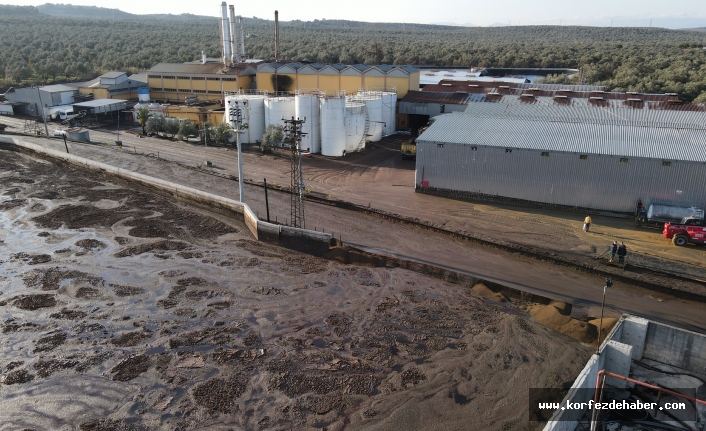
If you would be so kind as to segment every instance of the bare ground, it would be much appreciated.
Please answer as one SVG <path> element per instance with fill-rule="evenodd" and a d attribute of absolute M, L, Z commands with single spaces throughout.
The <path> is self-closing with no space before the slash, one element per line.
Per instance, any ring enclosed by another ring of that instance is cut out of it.
<path fill-rule="evenodd" d="M 469 429 L 528 429 L 526 404 L 528 387 L 557 386 L 570 382 L 591 353 L 589 346 L 548 330 L 512 306 L 486 301 L 470 289 L 401 269 L 349 266 L 252 241 L 244 225 L 174 204 L 160 197 L 120 186 L 100 178 L 16 153 L 4 152 L 0 164 L 0 195 L 6 200 L 24 200 L 0 212 L 0 314 L 3 336 L 0 354 L 0 429 L 79 427 L 83 429 L 396 429 Z M 45 255 L 51 260 L 28 265 L 33 256 Z"/>

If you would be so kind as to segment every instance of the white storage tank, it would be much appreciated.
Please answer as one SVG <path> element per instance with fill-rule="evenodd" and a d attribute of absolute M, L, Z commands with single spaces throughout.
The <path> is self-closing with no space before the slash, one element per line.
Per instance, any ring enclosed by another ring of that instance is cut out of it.
<path fill-rule="evenodd" d="M 368 92 L 360 92 L 351 98 L 352 101 L 365 103 L 366 107 L 366 113 L 368 124 L 368 130 L 366 138 L 366 141 L 371 142 L 377 142 L 381 140 L 383 133 L 384 124 L 383 117 L 382 93 L 370 91 Z"/>
<path fill-rule="evenodd" d="M 397 116 L 396 112 L 397 98 L 397 93 L 393 92 L 382 92 L 382 99 L 383 121 L 385 123 L 382 134 L 386 136 L 396 132 L 396 124 Z"/>
<path fill-rule="evenodd" d="M 143 88 L 138 88 L 138 101 L 141 102 L 145 102 L 149 103 L 150 101 L 150 97 L 149 88 Z"/>
<path fill-rule="evenodd" d="M 321 154 L 325 156 L 331 156 L 338 157 L 343 156 L 346 146 L 346 133 L 344 119 L 346 107 L 346 99 L 343 97 L 325 97 L 321 99 L 320 107 L 321 129 Z"/>
<path fill-rule="evenodd" d="M 243 143 L 256 143 L 261 142 L 265 129 L 265 107 L 264 109 L 265 96 L 262 95 L 238 94 L 236 95 L 226 96 L 225 101 L 226 106 L 224 118 L 224 121 L 234 127 L 234 123 L 230 120 L 230 107 L 240 107 L 243 124 L 248 123 L 248 128 L 241 133 L 240 138 Z"/>
<path fill-rule="evenodd" d="M 296 115 L 295 104 L 295 97 L 269 97 L 264 100 L 265 112 L 265 129 L 270 125 L 275 125 L 284 126 L 282 119 L 290 119 Z"/>
<path fill-rule="evenodd" d="M 320 132 L 320 116 L 319 99 L 316 94 L 301 94 L 295 96 L 295 115 L 298 119 L 306 121 L 302 124 L 302 137 L 300 143 L 300 149 L 304 150 L 308 150 L 312 153 L 317 153 L 321 152 Z"/>
<path fill-rule="evenodd" d="M 364 148 L 365 138 L 366 113 L 364 103 L 356 102 L 347 102 L 345 108 L 345 114 L 344 118 L 345 130 L 345 149 L 347 153 L 358 151 Z"/>

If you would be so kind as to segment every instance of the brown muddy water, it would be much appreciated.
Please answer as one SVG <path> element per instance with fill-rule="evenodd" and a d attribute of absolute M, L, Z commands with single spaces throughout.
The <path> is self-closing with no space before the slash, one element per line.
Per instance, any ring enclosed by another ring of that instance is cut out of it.
<path fill-rule="evenodd" d="M 590 355 L 590 348 L 538 325 L 533 319 L 486 303 L 469 289 L 399 269 L 348 266 L 254 241 L 243 223 L 184 207 L 159 196 L 130 189 L 102 177 L 4 149 L 0 159 L 0 429 L 165 430 L 196 429 L 288 430 L 292 429 L 451 430 L 537 429 L 527 421 L 527 388 L 564 385 L 572 380 Z"/>

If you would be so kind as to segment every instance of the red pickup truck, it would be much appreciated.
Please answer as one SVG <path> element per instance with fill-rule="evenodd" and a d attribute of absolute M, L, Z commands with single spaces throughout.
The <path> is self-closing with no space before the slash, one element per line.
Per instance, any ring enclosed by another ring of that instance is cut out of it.
<path fill-rule="evenodd" d="M 678 223 L 664 223 L 663 236 L 668 239 L 671 239 L 673 244 L 677 246 L 683 246 L 689 243 L 700 244 L 706 244 L 706 220 L 693 217 L 685 217 Z"/>

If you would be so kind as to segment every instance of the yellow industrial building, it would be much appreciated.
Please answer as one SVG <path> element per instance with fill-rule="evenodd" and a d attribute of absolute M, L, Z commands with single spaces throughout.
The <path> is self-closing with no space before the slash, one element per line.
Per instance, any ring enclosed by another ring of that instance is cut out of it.
<path fill-rule="evenodd" d="M 249 64 L 242 64 L 225 68 L 222 63 L 189 63 L 181 64 L 161 63 L 148 70 L 147 79 L 151 99 L 161 102 L 183 103 L 188 96 L 197 96 L 199 100 L 215 100 L 222 99 L 225 92 L 234 92 L 251 89 L 251 83 L 257 74 L 254 66 Z"/>
<path fill-rule="evenodd" d="M 309 63 L 282 63 L 266 62 L 241 64 L 225 68 L 221 62 L 206 62 L 180 64 L 160 63 L 148 71 L 147 78 L 151 99 L 161 102 L 183 103 L 188 96 L 197 96 L 199 100 L 215 100 L 222 99 L 225 92 L 236 92 L 242 90 L 256 90 L 274 93 L 292 93 L 316 90 L 331 94 L 343 91 L 347 94 L 353 94 L 360 90 L 390 91 L 395 90 L 399 100 L 411 90 L 419 90 L 420 73 L 418 69 L 408 66 L 397 66 L 381 65 L 377 66 Z"/>
<path fill-rule="evenodd" d="M 146 74 L 142 73 L 129 76 L 124 72 L 109 72 L 93 80 L 76 84 L 69 84 L 77 87 L 79 94 L 90 96 L 94 99 L 113 99 L 128 100 L 138 98 L 138 89 L 147 87 L 147 79 Z"/>
<path fill-rule="evenodd" d="M 307 64 L 296 62 L 294 63 L 261 63 L 257 65 L 256 81 L 258 90 L 272 92 L 283 92 L 294 93 L 298 91 L 318 90 L 327 93 L 334 93 L 343 91 L 347 94 L 353 94 L 360 90 L 392 91 L 396 90 L 398 99 L 402 98 L 411 90 L 415 91 L 419 90 L 420 70 L 410 66 L 400 66 L 380 65 L 376 66 L 335 64 L 326 65 L 318 63 Z"/>

